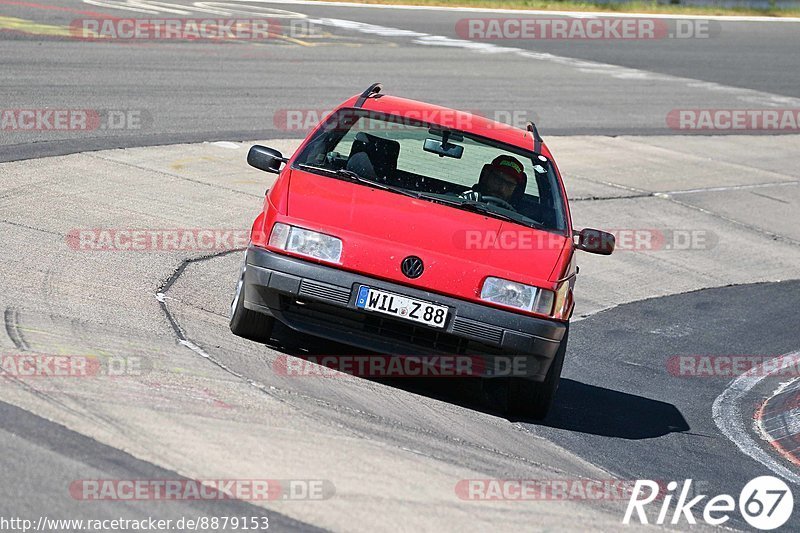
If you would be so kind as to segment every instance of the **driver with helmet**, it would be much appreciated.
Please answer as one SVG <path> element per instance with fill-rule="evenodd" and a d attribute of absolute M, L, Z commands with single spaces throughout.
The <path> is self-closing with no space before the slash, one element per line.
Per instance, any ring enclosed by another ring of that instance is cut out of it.
<path fill-rule="evenodd" d="M 527 180 L 522 163 L 514 157 L 509 155 L 500 155 L 491 162 L 483 167 L 479 181 L 473 188 L 461 193 L 461 197 L 467 200 L 486 202 L 508 208 L 513 208 L 512 201 L 516 191 L 520 188 L 524 190 Z"/>

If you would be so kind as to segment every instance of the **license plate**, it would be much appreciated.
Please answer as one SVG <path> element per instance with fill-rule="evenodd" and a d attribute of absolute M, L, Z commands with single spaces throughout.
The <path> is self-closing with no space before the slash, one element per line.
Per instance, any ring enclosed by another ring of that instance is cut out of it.
<path fill-rule="evenodd" d="M 361 285 L 359 288 L 355 307 L 366 310 L 394 316 L 400 318 L 425 324 L 433 327 L 444 328 L 449 308 L 420 300 L 379 290 Z"/>

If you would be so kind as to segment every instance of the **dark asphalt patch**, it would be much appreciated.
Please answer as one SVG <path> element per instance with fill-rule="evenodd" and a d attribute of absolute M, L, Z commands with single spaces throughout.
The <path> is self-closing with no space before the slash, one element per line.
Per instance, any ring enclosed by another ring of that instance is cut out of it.
<path fill-rule="evenodd" d="M 710 493 L 738 494 L 747 481 L 773 472 L 743 453 L 719 431 L 712 418 L 712 404 L 730 381 L 730 377 L 681 377 L 669 372 L 670 358 L 679 355 L 750 355 L 775 356 L 795 351 L 800 347 L 800 330 L 797 326 L 797 304 L 800 299 L 800 280 L 716 288 L 651 299 L 619 306 L 574 323 L 563 374 L 564 378 L 550 416 L 540 425 L 528 425 L 529 429 L 624 479 L 682 480 L 695 479 Z M 743 416 L 752 416 L 758 404 L 757 398 L 751 398 L 742 406 Z"/>
<path fill-rule="evenodd" d="M 152 480 L 189 480 L 174 472 L 161 468 L 54 423 L 8 403 L 0 402 L 0 444 L 3 450 L 0 461 L 5 483 L 0 484 L 0 516 L 27 518 L 35 523 L 42 514 L 51 519 L 113 520 L 118 519 L 142 520 L 149 516 L 159 520 L 196 519 L 200 517 L 268 517 L 270 530 L 283 531 L 326 531 L 275 512 L 240 500 L 124 501 L 117 500 L 81 501 L 73 499 L 69 490 L 71 483 L 79 479 Z"/>

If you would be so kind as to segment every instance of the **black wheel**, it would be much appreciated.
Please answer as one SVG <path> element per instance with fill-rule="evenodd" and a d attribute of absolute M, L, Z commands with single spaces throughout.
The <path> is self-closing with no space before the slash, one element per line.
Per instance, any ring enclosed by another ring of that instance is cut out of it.
<path fill-rule="evenodd" d="M 231 306 L 230 325 L 230 329 L 235 335 L 258 342 L 265 343 L 269 342 L 275 321 L 274 317 L 244 308 L 244 301 L 245 292 L 244 277 L 246 266 L 246 260 L 242 265 L 240 277 Z"/>
<path fill-rule="evenodd" d="M 543 382 L 535 382 L 521 378 L 508 378 L 507 384 L 507 413 L 532 419 L 541 420 L 546 417 L 550 409 L 557 391 L 566 351 L 569 330 L 567 329 L 553 361 Z"/>

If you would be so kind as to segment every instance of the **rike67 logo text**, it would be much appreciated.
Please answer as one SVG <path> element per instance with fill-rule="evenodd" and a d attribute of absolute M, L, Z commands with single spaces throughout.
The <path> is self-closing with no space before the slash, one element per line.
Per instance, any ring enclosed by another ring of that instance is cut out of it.
<path fill-rule="evenodd" d="M 772 476 L 760 476 L 748 482 L 739 494 L 738 503 L 732 495 L 722 494 L 707 499 L 708 495 L 692 493 L 692 479 L 685 480 L 678 494 L 678 482 L 672 481 L 667 484 L 665 495 L 661 489 L 664 485 L 652 480 L 636 480 L 622 523 L 628 525 L 634 517 L 642 524 L 648 524 L 648 517 L 645 511 L 645 506 L 659 499 L 661 505 L 655 523 L 661 525 L 668 523 L 674 525 L 680 524 L 684 519 L 687 524 L 697 524 L 697 519 L 693 513 L 697 512 L 705 523 L 716 526 L 723 524 L 729 520 L 732 512 L 738 511 L 749 525 L 759 530 L 773 530 L 785 524 L 791 516 L 794 505 L 792 492 L 784 481 Z M 670 508 L 675 497 L 677 498 L 674 508 Z"/>

